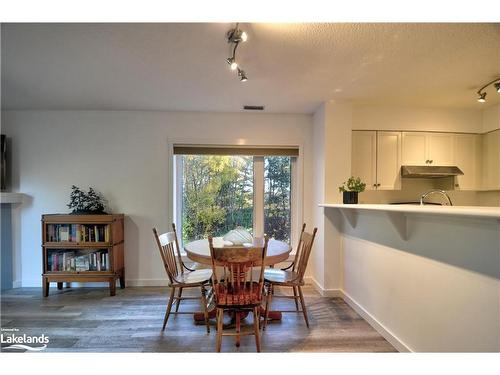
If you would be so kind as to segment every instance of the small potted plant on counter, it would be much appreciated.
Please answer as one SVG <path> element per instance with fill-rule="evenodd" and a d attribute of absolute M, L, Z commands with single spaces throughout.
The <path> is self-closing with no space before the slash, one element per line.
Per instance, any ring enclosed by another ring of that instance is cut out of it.
<path fill-rule="evenodd" d="M 352 175 L 348 180 L 343 183 L 339 188 L 339 192 L 343 192 L 343 204 L 358 204 L 358 193 L 363 192 L 366 186 L 366 183 L 363 183 L 359 177 L 356 178 Z"/>

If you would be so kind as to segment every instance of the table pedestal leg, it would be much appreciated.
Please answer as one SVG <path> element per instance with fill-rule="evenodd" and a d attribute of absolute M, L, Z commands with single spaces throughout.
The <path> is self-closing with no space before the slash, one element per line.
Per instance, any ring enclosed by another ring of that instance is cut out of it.
<path fill-rule="evenodd" d="M 272 309 L 269 313 L 269 320 L 278 320 L 278 321 L 282 319 L 282 313 L 279 311 L 272 311 Z M 203 312 L 196 312 L 193 316 L 194 321 L 204 323 L 205 321 Z M 209 320 L 210 319 L 215 319 L 216 317 L 216 309 L 214 308 L 208 311 Z M 260 314 L 261 318 L 265 318 L 265 309 L 262 305 L 260 308 Z M 244 315 L 242 316 L 243 320 L 248 314 L 248 312 L 243 312 Z"/>

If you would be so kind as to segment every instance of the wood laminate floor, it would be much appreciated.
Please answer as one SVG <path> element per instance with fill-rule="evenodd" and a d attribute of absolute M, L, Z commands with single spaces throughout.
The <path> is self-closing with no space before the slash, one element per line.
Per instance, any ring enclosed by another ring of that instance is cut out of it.
<path fill-rule="evenodd" d="M 169 290 L 165 287 L 129 287 L 123 290 L 117 289 L 117 296 L 110 297 L 107 288 L 66 288 L 60 291 L 51 286 L 49 298 L 42 298 L 41 288 L 20 288 L 1 292 L 1 329 L 17 328 L 16 334 L 37 335 L 45 334 L 50 341 L 45 352 L 213 352 L 215 348 L 215 328 L 212 321 L 211 333 L 207 335 L 205 325 L 195 325 L 191 315 L 171 316 L 165 332 L 160 332 Z M 394 348 L 351 308 L 342 299 L 322 297 L 310 287 L 304 287 L 311 329 L 307 328 L 301 314 L 285 312 L 282 321 L 270 322 L 266 331 L 262 333 L 262 352 L 396 352 Z M 235 347 L 233 337 L 223 337 L 222 352 L 255 352 L 254 336 L 243 336 L 240 348 Z M 293 300 L 275 298 L 272 309 L 294 309 Z M 191 311 L 200 309 L 197 300 L 188 300 L 181 303 L 181 310 Z M 250 315 L 244 323 L 251 329 L 252 319 Z M 284 293 L 278 289 L 277 294 Z"/>

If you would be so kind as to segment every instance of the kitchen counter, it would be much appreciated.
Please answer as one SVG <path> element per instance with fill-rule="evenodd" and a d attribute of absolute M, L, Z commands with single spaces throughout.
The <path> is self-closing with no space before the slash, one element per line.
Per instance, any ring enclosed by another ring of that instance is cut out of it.
<path fill-rule="evenodd" d="M 335 208 L 343 210 L 363 210 L 382 211 L 406 214 L 422 214 L 475 217 L 500 219 L 500 207 L 465 206 L 449 206 L 427 205 L 392 204 L 325 204 L 327 203 L 318 205 L 321 207 L 330 208 Z"/>

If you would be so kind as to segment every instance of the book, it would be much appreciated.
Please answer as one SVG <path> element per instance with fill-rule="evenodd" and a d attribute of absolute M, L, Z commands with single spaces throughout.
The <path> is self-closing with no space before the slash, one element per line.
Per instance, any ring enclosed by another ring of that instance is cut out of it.
<path fill-rule="evenodd" d="M 69 241 L 69 227 L 65 226 L 61 226 L 59 229 L 59 241 L 64 242 L 65 240 L 65 242 Z"/>
<path fill-rule="evenodd" d="M 78 224 L 76 226 L 76 242 L 81 242 L 82 240 L 81 226 L 82 225 Z"/>
<path fill-rule="evenodd" d="M 88 271 L 89 269 L 89 261 L 88 256 L 84 255 L 80 255 L 82 256 L 77 256 L 75 259 L 75 270 L 78 271 Z"/>

